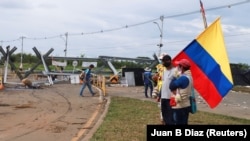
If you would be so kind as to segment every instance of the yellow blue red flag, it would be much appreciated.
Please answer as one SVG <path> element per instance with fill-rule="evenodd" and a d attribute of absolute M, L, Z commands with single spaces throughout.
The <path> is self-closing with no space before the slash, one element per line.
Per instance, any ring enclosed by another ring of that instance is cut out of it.
<path fill-rule="evenodd" d="M 215 108 L 228 93 L 232 89 L 233 85 L 232 75 L 224 41 L 224 37 L 222 31 L 221 25 L 220 18 L 218 18 L 195 39 L 176 56 L 173 58 L 173 62 L 184 58 L 189 60 L 191 64 L 191 71 L 194 83 L 194 87 L 196 90 L 203 98 L 211 108 Z"/>

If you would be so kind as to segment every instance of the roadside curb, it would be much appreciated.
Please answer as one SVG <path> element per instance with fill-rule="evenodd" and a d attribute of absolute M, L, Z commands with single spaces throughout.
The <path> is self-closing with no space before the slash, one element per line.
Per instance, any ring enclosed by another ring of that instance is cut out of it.
<path fill-rule="evenodd" d="M 97 120 L 95 124 L 93 126 L 89 131 L 86 136 L 85 136 L 80 140 L 83 141 L 89 141 L 100 126 L 103 122 L 104 119 L 107 114 L 110 103 L 111 100 L 109 96 L 107 97 L 103 97 L 102 94 L 101 90 L 99 89 L 100 96 L 99 97 L 100 101 L 102 100 L 103 103 L 104 101 L 104 109 L 103 107 L 104 111 L 100 114 L 102 115 L 96 117 L 96 121 Z M 100 108 L 97 110 L 101 110 Z"/>

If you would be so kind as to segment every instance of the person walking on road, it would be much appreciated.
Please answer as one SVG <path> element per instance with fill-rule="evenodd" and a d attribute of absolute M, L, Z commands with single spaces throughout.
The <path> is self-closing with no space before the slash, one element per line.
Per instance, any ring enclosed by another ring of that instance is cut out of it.
<path fill-rule="evenodd" d="M 87 86 L 89 90 L 93 97 L 95 94 L 96 93 L 92 90 L 91 77 L 91 71 L 94 67 L 94 65 L 92 64 L 88 66 L 90 67 L 84 71 L 84 75 L 83 82 L 82 86 L 80 90 L 80 96 L 84 97 L 83 96 L 83 92 L 86 86 Z"/>

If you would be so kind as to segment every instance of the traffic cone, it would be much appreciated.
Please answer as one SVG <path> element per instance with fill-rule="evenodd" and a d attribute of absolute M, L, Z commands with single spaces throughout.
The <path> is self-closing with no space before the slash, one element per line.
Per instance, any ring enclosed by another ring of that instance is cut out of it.
<path fill-rule="evenodd" d="M 1 82 L 0 86 L 0 90 L 3 90 L 4 88 L 3 84 Z"/>
<path fill-rule="evenodd" d="M 2 81 L 2 77 L 0 77 L 0 90 L 3 90 L 4 88 Z"/>

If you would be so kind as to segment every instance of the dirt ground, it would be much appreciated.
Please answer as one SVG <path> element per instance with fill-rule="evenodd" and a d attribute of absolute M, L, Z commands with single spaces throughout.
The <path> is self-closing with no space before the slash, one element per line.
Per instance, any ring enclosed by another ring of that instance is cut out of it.
<path fill-rule="evenodd" d="M 98 96 L 92 97 L 87 88 L 84 93 L 84 97 L 79 96 L 80 85 L 70 84 L 56 84 L 52 86 L 43 87 L 42 89 L 24 89 L 6 88 L 0 92 L 0 141 L 34 141 L 32 140 L 41 141 L 73 141 L 80 140 L 92 127 L 95 121 L 97 116 L 101 113 L 102 107 L 102 101 L 101 103 Z"/>
<path fill-rule="evenodd" d="M 32 140 L 41 141 L 87 141 L 96 130 L 101 123 L 107 111 L 111 96 L 123 96 L 146 100 L 155 101 L 155 99 L 145 98 L 143 92 L 143 86 L 133 87 L 107 86 L 105 97 L 101 97 L 100 93 L 93 97 L 92 97 L 87 88 L 84 92 L 84 97 L 79 97 L 79 92 L 81 85 L 77 84 L 55 84 L 51 86 L 42 87 L 42 89 L 26 89 L 6 88 L 0 91 L 0 141 L 34 141 Z M 197 97 L 198 106 L 198 110 L 228 115 L 243 118 L 250 119 L 250 94 L 247 94 L 232 92 L 231 91 L 221 103 L 221 104 L 214 109 L 210 109 L 200 97 Z M 98 92 L 101 92 L 97 89 L 94 89 Z"/>

